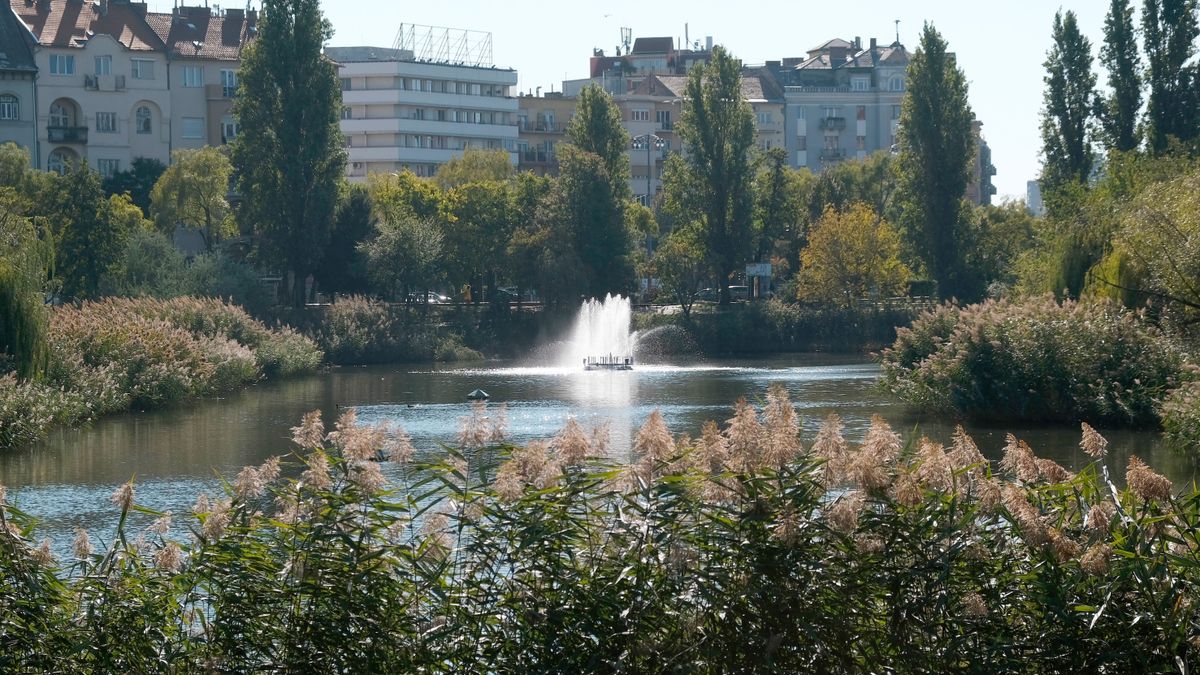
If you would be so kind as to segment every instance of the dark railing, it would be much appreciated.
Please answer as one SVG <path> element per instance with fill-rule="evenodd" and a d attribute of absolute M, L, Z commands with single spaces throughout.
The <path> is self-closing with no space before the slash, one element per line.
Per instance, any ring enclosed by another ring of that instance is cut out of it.
<path fill-rule="evenodd" d="M 49 142 L 56 143 L 62 143 L 85 144 L 88 142 L 88 127 L 58 126 L 51 126 L 47 129 Z"/>
<path fill-rule="evenodd" d="M 826 148 L 821 150 L 820 157 L 822 160 L 829 161 L 835 161 L 844 159 L 846 155 L 846 151 L 844 149 L 836 148 Z"/>
<path fill-rule="evenodd" d="M 539 120 L 537 121 L 526 121 L 519 124 L 519 131 L 559 132 L 564 130 L 564 126 L 556 122 L 551 122 Z"/>
<path fill-rule="evenodd" d="M 556 162 L 556 155 L 553 153 L 548 153 L 544 151 L 539 151 L 529 150 L 520 153 L 519 158 L 522 163 L 550 164 Z"/>
<path fill-rule="evenodd" d="M 821 119 L 820 124 L 820 128 L 823 130 L 844 130 L 846 126 L 846 121 L 844 117 L 837 117 L 829 116 Z"/>

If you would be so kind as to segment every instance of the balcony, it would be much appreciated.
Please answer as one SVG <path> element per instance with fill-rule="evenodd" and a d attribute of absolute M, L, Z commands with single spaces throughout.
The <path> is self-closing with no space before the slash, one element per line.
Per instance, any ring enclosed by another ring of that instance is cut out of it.
<path fill-rule="evenodd" d="M 820 129 L 828 131 L 843 131 L 846 127 L 846 119 L 843 117 L 837 117 L 829 116 L 821 119 L 820 124 Z"/>
<path fill-rule="evenodd" d="M 557 161 L 555 153 L 551 152 L 549 153 L 543 150 L 527 150 L 519 153 L 519 160 L 522 165 L 529 164 L 537 164 L 542 165 L 553 164 Z"/>
<path fill-rule="evenodd" d="M 84 75 L 84 88 L 93 91 L 117 92 L 126 90 L 126 79 L 125 75 Z"/>
<path fill-rule="evenodd" d="M 47 128 L 48 134 L 48 141 L 52 143 L 77 144 L 86 144 L 88 141 L 88 127 L 60 126 L 51 126 Z"/>
<path fill-rule="evenodd" d="M 520 122 L 518 126 L 520 131 L 527 132 L 536 132 L 561 133 L 565 131 L 565 125 L 553 121 L 540 120 Z"/>
<path fill-rule="evenodd" d="M 820 157 L 821 161 L 840 161 L 846 158 L 846 152 L 844 149 L 836 148 L 826 148 L 821 150 Z"/>

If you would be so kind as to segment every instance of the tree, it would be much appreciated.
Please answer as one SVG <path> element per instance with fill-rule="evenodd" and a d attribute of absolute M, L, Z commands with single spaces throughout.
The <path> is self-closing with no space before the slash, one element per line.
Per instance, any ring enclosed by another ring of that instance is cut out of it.
<path fill-rule="evenodd" d="M 554 179 L 529 172 L 521 172 L 511 182 L 509 192 L 510 204 L 509 209 L 513 216 L 514 227 L 506 245 L 507 265 L 509 273 L 519 292 L 530 289 L 537 289 L 544 302 L 547 298 L 548 287 L 544 285 L 546 265 L 551 258 L 541 245 L 549 238 L 542 230 L 542 223 L 539 218 L 539 211 L 555 183 Z"/>
<path fill-rule="evenodd" d="M 477 302 L 485 299 L 484 286 L 490 290 L 492 300 L 496 300 L 497 273 L 505 264 L 503 243 L 508 241 L 511 235 L 513 223 L 510 211 L 507 184 L 496 181 L 480 181 L 460 185 L 443 194 L 443 227 L 446 254 L 445 270 L 455 286 L 465 283 L 472 287 L 472 299 Z"/>
<path fill-rule="evenodd" d="M 1200 63 L 1185 65 L 1196 52 L 1195 40 L 1200 32 L 1197 21 L 1197 0 L 1144 0 L 1142 15 L 1143 39 L 1147 62 L 1146 76 L 1149 86 L 1149 91 L 1146 115 L 1146 133 L 1149 149 L 1155 154 L 1162 154 L 1168 151 L 1171 138 L 1187 143 L 1194 139 L 1200 131 Z"/>
<path fill-rule="evenodd" d="M 342 105 L 336 65 L 322 55 L 323 45 L 333 31 L 322 15 L 318 0 L 264 0 L 257 38 L 244 51 L 239 72 L 240 88 L 234 109 L 241 129 L 233 145 L 233 161 L 244 197 L 243 214 L 260 235 L 262 256 L 283 265 L 292 275 L 292 302 L 303 305 L 306 276 L 316 270 L 329 237 L 346 158 L 339 121 Z"/>
<path fill-rule="evenodd" d="M 622 201 L 629 198 L 628 184 L 630 175 L 628 154 L 630 138 L 623 125 L 620 111 L 610 95 L 599 86 L 592 83 L 580 92 L 575 113 L 567 127 L 566 133 L 572 144 L 580 149 L 594 154 L 600 157 L 614 187 L 616 197 Z"/>
<path fill-rule="evenodd" d="M 113 214 L 113 205 L 102 190 L 99 174 L 80 162 L 55 182 L 53 201 L 48 210 L 57 235 L 56 276 L 61 282 L 61 292 L 68 299 L 91 299 L 100 295 L 100 282 L 123 254 L 131 223 L 126 214 Z M 122 197 L 113 197 L 123 203 L 132 205 Z"/>
<path fill-rule="evenodd" d="M 616 183 L 599 155 L 567 146 L 559 154 L 560 174 L 555 193 L 559 199 L 563 217 L 567 219 L 577 255 L 581 265 L 580 273 L 583 280 L 583 292 L 587 297 L 602 298 L 608 294 L 628 293 L 633 285 L 632 238 L 625 216 L 625 202 L 617 196 L 627 189 L 627 182 Z"/>
<path fill-rule="evenodd" d="M 372 174 L 368 176 L 367 184 L 374 215 L 378 219 L 398 219 L 403 213 L 410 213 L 421 219 L 431 220 L 441 218 L 444 204 L 443 194 L 431 180 L 417 176 L 410 171 L 406 170 L 395 174 Z"/>
<path fill-rule="evenodd" d="M 117 172 L 103 182 L 103 190 L 110 195 L 129 194 L 132 202 L 145 213 L 150 211 L 150 194 L 158 180 L 168 167 L 157 159 L 142 157 L 136 157 L 132 161 L 129 169 Z"/>
<path fill-rule="evenodd" d="M 413 291 L 428 291 L 437 280 L 438 264 L 443 248 L 441 228 L 435 222 L 418 218 L 411 214 L 406 214 L 395 220 L 382 220 L 376 223 L 376 236 L 360 245 L 360 249 L 367 257 L 371 277 L 386 291 L 400 290 L 400 296 L 405 298 Z"/>
<path fill-rule="evenodd" d="M 178 296 L 186 292 L 185 280 L 186 262 L 182 252 L 174 246 L 165 234 L 153 229 L 137 228 L 130 232 L 123 254 L 104 277 L 100 286 L 105 294 L 135 297 L 144 296 L 167 298 Z"/>
<path fill-rule="evenodd" d="M 211 146 L 199 149 L 183 149 L 174 151 L 172 164 L 157 181 L 151 193 L 151 214 L 158 229 L 165 234 L 171 234 L 177 224 L 200 228 L 207 250 L 211 251 L 221 238 L 236 233 L 227 198 L 233 167 L 224 152 Z"/>
<path fill-rule="evenodd" d="M 674 230 L 666 236 L 655 252 L 651 262 L 653 271 L 665 290 L 672 295 L 679 304 L 685 320 L 690 319 L 690 312 L 695 301 L 695 295 L 705 280 L 706 272 L 701 238 L 693 227 L 682 227 Z"/>
<path fill-rule="evenodd" d="M 348 294 L 365 293 L 370 289 L 365 257 L 358 248 L 374 231 L 373 205 L 368 187 L 363 185 L 347 185 L 339 202 L 330 242 L 315 276 L 322 291 Z"/>
<path fill-rule="evenodd" d="M 900 239 L 896 231 L 865 204 L 858 203 L 841 212 L 829 207 L 815 226 L 809 238 L 809 244 L 802 253 L 802 268 L 799 276 L 798 295 L 801 300 L 848 306 L 869 295 L 889 296 L 903 293 L 910 273 L 899 258 Z"/>
<path fill-rule="evenodd" d="M 1092 60 L 1090 43 L 1079 31 L 1075 14 L 1071 10 L 1063 14 L 1060 10 L 1055 17 L 1053 27 L 1053 44 L 1044 63 L 1047 73 L 1044 78 L 1045 86 L 1041 125 L 1043 144 L 1043 169 L 1041 182 L 1044 190 L 1050 190 L 1064 183 L 1086 183 L 1092 168 L 1092 148 L 1089 138 L 1089 120 L 1093 111 L 1095 92 L 1095 76 L 1092 72 Z"/>
<path fill-rule="evenodd" d="M 942 298 L 958 297 L 965 300 L 982 292 L 972 286 L 964 255 L 969 244 L 961 217 L 961 204 L 968 181 L 968 168 L 975 152 L 971 126 L 973 115 L 968 103 L 966 81 L 945 41 L 931 23 L 924 26 L 920 44 L 909 65 L 906 94 L 903 102 L 898 135 L 899 155 L 897 159 L 899 178 L 898 192 L 904 228 L 912 238 L 915 249 L 920 252 L 931 276 L 937 281 Z"/>
<path fill-rule="evenodd" d="M 1104 140 L 1108 149 L 1126 152 L 1137 148 L 1139 141 L 1137 121 L 1142 101 L 1141 62 L 1138 50 L 1136 30 L 1133 17 L 1133 9 L 1130 0 L 1111 0 L 1104 27 L 1104 41 L 1100 49 L 1100 60 L 1107 70 L 1110 93 L 1098 101 L 1098 115 L 1104 131 Z"/>
<path fill-rule="evenodd" d="M 507 181 L 515 172 L 507 151 L 469 148 L 459 157 L 454 158 L 439 167 L 434 179 L 435 184 L 443 191 L 466 183 L 484 181 Z"/>
<path fill-rule="evenodd" d="M 40 232 L 22 210 L 21 200 L 13 187 L 0 187 L 0 375 L 10 369 L 14 369 L 19 377 L 27 379 L 39 377 L 46 365 L 47 355 L 46 334 L 48 321 L 43 295 L 48 269 L 52 260 L 53 250 L 47 233 Z"/>
<path fill-rule="evenodd" d="M 729 285 L 731 277 L 752 253 L 753 177 L 750 154 L 754 141 L 754 119 L 751 107 L 743 98 L 741 90 L 741 63 L 718 45 L 708 63 L 695 65 L 688 75 L 681 118 L 677 131 L 687 153 L 681 161 L 669 162 L 664 178 L 665 189 L 681 222 L 696 221 L 703 236 L 705 254 L 718 278 L 721 305 L 730 303 Z"/>

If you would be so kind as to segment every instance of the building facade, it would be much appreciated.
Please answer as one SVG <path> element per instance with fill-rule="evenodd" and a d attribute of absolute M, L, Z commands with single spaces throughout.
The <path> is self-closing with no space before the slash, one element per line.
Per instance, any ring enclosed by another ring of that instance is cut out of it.
<path fill-rule="evenodd" d="M 903 45 L 898 42 L 881 48 L 873 37 L 865 50 L 858 37 L 852 42 L 840 39 L 832 39 L 808 51 L 805 57 L 768 62 L 765 67 L 774 73 L 783 87 L 786 110 L 785 141 L 790 163 L 795 167 L 805 167 L 818 172 L 828 166 L 847 159 L 862 159 L 879 150 L 890 151 L 895 145 L 909 56 Z"/>
<path fill-rule="evenodd" d="M 409 170 L 420 176 L 433 176 L 438 167 L 470 148 L 506 150 L 514 167 L 518 162 L 518 101 L 510 94 L 518 79 L 515 70 L 415 60 L 411 50 L 372 47 L 327 47 L 326 55 L 338 64 L 343 96 L 342 132 L 347 137 L 349 160 L 348 170 L 351 181 L 363 181 L 369 173 Z"/>
<path fill-rule="evenodd" d="M 518 129 L 517 150 L 519 171 L 531 171 L 540 175 L 553 175 L 557 173 L 557 146 L 565 140 L 565 130 L 576 110 L 577 98 L 559 93 L 549 93 L 544 96 L 531 96 L 523 95 L 518 98 L 517 123 Z"/>
<path fill-rule="evenodd" d="M 976 205 L 991 205 L 992 197 L 997 191 L 991 180 L 992 176 L 996 175 L 996 170 L 991 160 L 991 150 L 982 134 L 983 123 L 975 119 L 972 124 L 972 134 L 976 151 L 969 172 L 969 181 L 966 191 L 966 198 Z"/>
<path fill-rule="evenodd" d="M 253 36 L 254 13 L 241 10 L 215 11 L 207 7 L 178 7 L 171 13 L 149 13 L 146 3 L 127 0 L 10 0 L 11 15 L 25 28 L 32 44 L 37 74 L 32 110 L 36 132 L 30 147 L 35 168 L 62 172 L 73 162 L 84 161 L 106 177 L 130 167 L 134 158 L 143 157 L 169 163 L 172 150 L 222 144 L 236 131 L 230 112 L 236 87 L 236 72 L 242 49 Z"/>
<path fill-rule="evenodd" d="M 7 11 L 0 11 L 0 113 L 0 144 L 10 142 L 29 149 L 32 158 L 37 157 L 37 128 L 35 122 L 37 109 L 36 86 L 38 72 L 32 48 L 32 36 L 16 16 Z"/>

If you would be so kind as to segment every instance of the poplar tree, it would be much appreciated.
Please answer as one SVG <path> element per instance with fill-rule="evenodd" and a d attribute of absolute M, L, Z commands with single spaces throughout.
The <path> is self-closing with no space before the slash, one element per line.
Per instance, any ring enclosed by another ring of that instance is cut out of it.
<path fill-rule="evenodd" d="M 341 95 L 336 65 L 322 54 L 323 44 L 332 34 L 331 26 L 322 15 L 318 0 L 264 0 L 258 35 L 243 55 L 238 96 L 234 109 L 241 129 L 233 145 L 233 159 L 244 198 L 243 217 L 260 234 L 260 250 L 266 258 L 284 266 L 292 275 L 292 303 L 303 305 L 305 278 L 318 269 L 324 246 L 328 243 L 346 160 L 340 128 Z"/>
<path fill-rule="evenodd" d="M 730 304 L 729 279 L 753 251 L 753 174 L 750 157 L 754 141 L 754 114 L 741 93 L 741 62 L 719 46 L 714 48 L 709 63 L 695 65 L 688 75 L 681 119 L 677 131 L 687 152 L 681 162 L 669 162 L 666 180 L 668 199 L 674 201 L 679 215 L 689 221 L 697 221 L 705 251 L 720 286 L 720 304 Z"/>
<path fill-rule="evenodd" d="M 629 198 L 629 160 L 627 152 L 630 146 L 630 138 L 622 123 L 621 113 L 610 95 L 599 86 L 594 84 L 586 87 L 580 92 L 576 110 L 566 130 L 567 135 L 573 145 L 584 151 L 590 152 L 600 157 L 620 198 L 625 199 Z"/>
<path fill-rule="evenodd" d="M 1096 78 L 1092 71 L 1091 43 L 1080 33 L 1074 11 L 1060 12 L 1055 16 L 1053 27 L 1053 43 L 1044 65 L 1046 69 L 1041 128 L 1043 143 L 1043 170 L 1042 181 L 1044 190 L 1065 183 L 1086 183 L 1092 167 L 1092 147 L 1089 137 L 1089 122 L 1093 109 Z"/>
<path fill-rule="evenodd" d="M 1187 64 L 1196 51 L 1195 41 L 1200 32 L 1197 21 L 1197 0 L 1144 0 L 1142 18 L 1144 47 L 1147 61 L 1146 77 L 1149 87 L 1145 126 L 1149 150 L 1155 154 L 1161 154 L 1168 150 L 1172 137 L 1185 143 L 1194 140 L 1200 131 L 1200 63 Z"/>
<path fill-rule="evenodd" d="M 1104 131 L 1104 142 L 1108 149 L 1124 152 L 1135 150 L 1139 143 L 1137 123 L 1142 100 L 1142 88 L 1141 62 L 1137 41 L 1137 32 L 1130 0 L 1111 0 L 1104 27 L 1104 40 L 1100 48 L 1100 60 L 1107 70 L 1107 80 L 1111 92 L 1098 100 L 1098 115 Z"/>
<path fill-rule="evenodd" d="M 898 194 L 904 226 L 923 259 L 943 298 L 967 299 L 978 294 L 964 260 L 969 244 L 966 223 L 962 217 L 962 201 L 968 181 L 968 170 L 976 150 L 971 127 L 973 115 L 968 102 L 966 80 L 953 55 L 947 51 L 947 43 L 932 24 L 926 23 L 918 47 L 909 64 L 906 95 L 903 101 L 898 136 Z"/>

